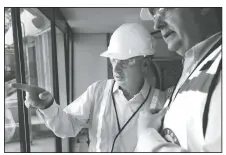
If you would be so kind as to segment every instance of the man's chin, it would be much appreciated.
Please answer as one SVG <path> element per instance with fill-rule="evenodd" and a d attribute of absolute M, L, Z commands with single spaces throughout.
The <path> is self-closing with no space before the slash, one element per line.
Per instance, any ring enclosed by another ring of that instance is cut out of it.
<path fill-rule="evenodd" d="M 116 82 L 118 86 L 124 86 L 125 82 L 124 81 L 120 81 L 116 80 L 114 81 Z"/>
<path fill-rule="evenodd" d="M 128 83 L 125 81 L 115 81 L 117 85 L 125 89 L 128 87 Z"/>
<path fill-rule="evenodd" d="M 168 43 L 167 46 L 168 46 L 168 50 L 173 52 L 177 51 L 178 48 L 172 43 Z"/>
<path fill-rule="evenodd" d="M 177 49 L 176 52 L 177 54 L 183 57 L 185 57 L 186 50 L 184 50 L 186 49 L 182 47 L 182 48 Z"/>
<path fill-rule="evenodd" d="M 172 52 L 176 52 L 177 54 L 183 57 L 185 56 L 185 52 L 186 52 L 184 48 L 182 47 L 175 46 L 168 44 L 168 50 Z"/>
<path fill-rule="evenodd" d="M 181 51 L 176 51 L 177 54 L 183 57 L 185 57 L 185 53 Z"/>

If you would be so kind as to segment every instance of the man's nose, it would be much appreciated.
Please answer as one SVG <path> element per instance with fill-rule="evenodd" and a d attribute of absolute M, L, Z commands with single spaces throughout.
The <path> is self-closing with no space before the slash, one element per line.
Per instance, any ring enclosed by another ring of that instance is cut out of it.
<path fill-rule="evenodd" d="M 166 22 L 160 17 L 156 17 L 154 20 L 154 28 L 155 30 L 159 30 L 163 29 L 166 25 Z"/>
<path fill-rule="evenodd" d="M 113 70 L 113 72 L 118 72 L 118 73 L 122 71 L 122 66 L 119 62 L 115 62 L 117 63 L 112 64 Z"/>

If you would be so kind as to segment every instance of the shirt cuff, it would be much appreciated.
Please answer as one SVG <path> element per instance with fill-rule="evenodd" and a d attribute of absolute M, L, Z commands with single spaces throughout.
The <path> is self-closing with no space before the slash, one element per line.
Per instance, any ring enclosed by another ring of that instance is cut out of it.
<path fill-rule="evenodd" d="M 44 117 L 48 119 L 48 118 L 52 118 L 57 115 L 59 109 L 59 105 L 55 102 L 55 99 L 53 103 L 49 108 L 45 109 L 38 109 L 41 114 L 43 114 Z"/>

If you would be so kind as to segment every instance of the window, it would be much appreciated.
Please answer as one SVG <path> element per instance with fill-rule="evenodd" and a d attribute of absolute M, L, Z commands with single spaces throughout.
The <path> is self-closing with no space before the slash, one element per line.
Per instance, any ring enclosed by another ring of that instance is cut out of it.
<path fill-rule="evenodd" d="M 12 26 L 11 9 L 6 7 L 5 12 L 5 68 L 4 66 L 5 70 L 4 69 L 5 75 L 4 79 L 5 85 L 5 151 L 8 152 L 20 152 L 20 148 L 19 139 L 20 139 L 19 132 L 19 125 L 18 112 L 17 93 L 16 89 L 11 88 L 10 85 L 11 83 L 16 82 L 15 74 L 16 68 L 14 50 L 13 35 L 12 30 Z"/>
<path fill-rule="evenodd" d="M 53 94 L 52 69 L 52 48 L 51 27 L 50 22 L 38 9 L 34 8 L 21 8 L 21 15 L 20 13 L 23 42 L 23 49 L 24 55 L 25 69 L 26 83 L 30 85 L 34 85 L 43 88 Z M 29 123 L 30 138 L 31 148 L 31 152 L 55 152 L 55 136 L 51 130 L 46 127 L 44 121 L 40 118 L 36 108 L 30 107 L 28 111 Z"/>
<path fill-rule="evenodd" d="M 20 15 L 22 38 L 24 60 L 25 74 L 26 83 L 32 85 L 38 86 L 44 88 L 53 94 L 52 69 L 52 40 L 51 35 L 50 22 L 38 9 L 34 8 L 20 8 Z M 20 152 L 19 132 L 18 113 L 18 102 L 17 95 L 15 90 L 9 87 L 9 83 L 16 82 L 15 75 L 15 59 L 13 45 L 12 24 L 10 24 L 10 9 L 5 11 L 5 15 L 9 22 L 5 24 L 5 43 L 6 41 L 5 50 L 5 71 L 6 75 L 5 80 L 5 93 L 6 91 L 5 106 L 6 111 L 5 114 L 5 133 L 6 137 L 5 141 L 6 143 L 5 152 Z M 36 108 L 30 107 L 28 110 L 29 129 L 31 152 L 55 152 L 55 136 L 45 125 L 43 120 L 39 118 Z"/>
<path fill-rule="evenodd" d="M 67 100 L 66 83 L 66 72 L 65 57 L 65 53 L 64 38 L 64 34 L 61 30 L 56 27 L 56 38 L 57 56 L 58 62 L 57 60 L 58 66 L 58 76 L 59 88 L 60 104 L 61 102 L 60 106 L 63 108 L 67 106 Z"/>
<path fill-rule="evenodd" d="M 66 39 L 65 34 L 69 31 L 70 27 L 64 19 L 59 9 L 55 8 L 6 8 L 5 11 L 5 87 L 5 152 L 61 152 L 63 145 L 63 150 L 67 152 L 68 148 L 67 140 L 61 143 L 61 138 L 57 138 L 51 130 L 46 127 L 44 121 L 40 118 L 39 114 L 35 108 L 31 107 L 27 110 L 24 106 L 23 91 L 18 91 L 9 87 L 10 84 L 18 81 L 43 88 L 52 93 L 59 105 L 63 107 L 67 106 L 69 98 L 67 90 L 66 79 L 66 77 L 73 74 L 65 71 L 68 65 L 65 64 L 69 56 L 67 52 L 69 51 L 69 39 Z"/>

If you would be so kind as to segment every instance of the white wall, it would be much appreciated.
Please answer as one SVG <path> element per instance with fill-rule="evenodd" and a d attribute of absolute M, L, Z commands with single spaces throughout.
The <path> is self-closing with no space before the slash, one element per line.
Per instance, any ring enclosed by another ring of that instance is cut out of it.
<path fill-rule="evenodd" d="M 99 56 L 99 55 L 107 49 L 107 35 L 105 34 L 80 34 L 76 33 L 75 35 L 74 33 L 74 98 L 78 97 L 86 90 L 88 86 L 95 82 L 99 80 L 103 80 L 107 79 L 107 59 Z"/>

